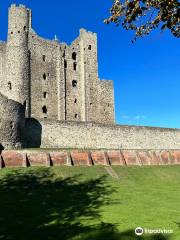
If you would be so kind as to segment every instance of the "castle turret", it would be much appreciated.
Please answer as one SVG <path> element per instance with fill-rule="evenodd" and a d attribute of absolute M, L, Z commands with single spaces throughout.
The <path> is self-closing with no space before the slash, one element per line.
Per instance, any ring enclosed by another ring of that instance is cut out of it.
<path fill-rule="evenodd" d="M 22 5 L 17 6 L 13 4 L 9 9 L 8 28 L 8 37 L 6 55 L 6 60 L 7 82 L 7 92 L 5 93 L 7 97 L 26 106 L 26 116 L 29 117 L 30 115 L 30 75 L 29 77 L 30 69 L 30 58 L 28 48 L 28 38 L 29 30 L 31 27 L 31 11 Z"/>
<path fill-rule="evenodd" d="M 24 143 L 24 137 L 25 117 L 25 109 L 23 105 L 13 100 L 9 99 L 2 94 L 0 92 L 0 141 L 0 145 L 4 147 L 6 149 L 10 149 L 19 148 L 23 147 Z"/>

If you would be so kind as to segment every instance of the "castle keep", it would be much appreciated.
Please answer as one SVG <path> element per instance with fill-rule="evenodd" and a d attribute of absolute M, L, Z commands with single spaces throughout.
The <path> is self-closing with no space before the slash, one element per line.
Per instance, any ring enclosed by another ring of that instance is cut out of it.
<path fill-rule="evenodd" d="M 31 26 L 31 11 L 22 5 L 12 5 L 9 9 L 8 28 L 8 36 L 7 43 L 3 42 L 0 43 L 0 91 L 8 98 L 20 103 L 26 107 L 26 118 L 43 118 L 66 121 L 90 121 L 104 123 L 114 123 L 114 106 L 113 85 L 112 81 L 100 81 L 98 77 L 97 52 L 97 38 L 95 33 L 88 32 L 81 28 L 79 37 L 69 46 L 56 40 L 47 40 L 40 37 L 35 33 Z"/>
<path fill-rule="evenodd" d="M 22 5 L 17 6 L 13 4 L 9 9 L 8 28 L 8 35 L 7 42 L 0 42 L 0 145 L 6 149 L 23 148 L 51 148 L 104 149 L 180 149 L 180 130 L 174 129 L 116 125 L 114 118 L 114 101 L 113 82 L 98 79 L 97 48 L 97 34 L 81 29 L 79 36 L 70 46 L 55 39 L 51 41 L 39 37 L 32 28 L 31 23 L 32 18 L 31 14 L 31 10 Z"/>

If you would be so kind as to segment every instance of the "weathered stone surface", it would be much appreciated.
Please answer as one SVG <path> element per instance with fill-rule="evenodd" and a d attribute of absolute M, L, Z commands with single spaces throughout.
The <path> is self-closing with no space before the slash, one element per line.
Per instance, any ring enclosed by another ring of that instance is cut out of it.
<path fill-rule="evenodd" d="M 67 165 L 68 157 L 68 156 L 67 152 L 50 152 L 50 156 L 52 163 L 53 166 L 66 165 Z"/>
<path fill-rule="evenodd" d="M 107 165 L 107 161 L 104 151 L 93 151 L 92 150 L 91 155 L 93 162 L 94 165 Z"/>
<path fill-rule="evenodd" d="M 127 149 L 144 150 L 148 149 L 159 150 L 164 149 L 168 150 L 175 149 L 180 149 L 180 130 L 174 129 L 166 129 L 146 127 L 127 126 L 117 125 L 104 125 L 95 123 L 83 122 L 54 121 L 42 120 L 38 120 L 42 128 L 41 147 L 46 148 L 55 148 L 59 147 L 63 148 L 84 149 L 105 149 L 110 150 L 119 149 L 120 145 L 122 149 Z M 32 139 L 34 137 L 30 135 L 35 133 L 30 130 L 28 137 Z"/>
<path fill-rule="evenodd" d="M 23 155 L 21 153 L 14 151 L 3 151 L 2 154 L 2 156 L 5 167 L 22 167 L 23 163 Z"/>
<path fill-rule="evenodd" d="M 74 165 L 88 165 L 89 163 L 89 153 L 84 151 L 84 152 L 75 151 L 71 151 L 71 157 Z"/>
<path fill-rule="evenodd" d="M 107 154 L 111 165 L 126 165 L 124 160 L 120 151 L 108 151 Z"/>
<path fill-rule="evenodd" d="M 127 150 L 123 150 L 122 153 L 124 157 L 125 161 L 127 165 L 141 165 L 137 156 L 136 151 L 131 150 L 125 151 Z"/>
<path fill-rule="evenodd" d="M 30 166 L 46 166 L 47 160 L 47 154 L 45 153 L 28 153 L 27 156 Z"/>

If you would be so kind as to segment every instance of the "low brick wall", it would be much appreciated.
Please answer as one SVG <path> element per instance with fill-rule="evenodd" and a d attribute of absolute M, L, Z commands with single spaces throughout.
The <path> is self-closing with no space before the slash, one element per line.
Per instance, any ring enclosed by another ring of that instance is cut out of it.
<path fill-rule="evenodd" d="M 0 168 L 18 167 L 39 166 L 59 166 L 64 165 L 73 166 L 86 165 L 90 166 L 95 165 L 113 165 L 128 166 L 135 165 L 139 166 L 146 165 L 171 165 L 180 164 L 180 150 L 125 150 L 95 151 L 96 150 L 88 151 L 78 151 L 72 151 L 3 151 L 0 156 Z"/>

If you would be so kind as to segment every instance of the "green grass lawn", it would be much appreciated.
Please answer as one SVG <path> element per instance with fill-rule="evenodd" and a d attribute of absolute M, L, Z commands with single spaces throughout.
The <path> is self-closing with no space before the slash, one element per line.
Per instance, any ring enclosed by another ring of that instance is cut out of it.
<path fill-rule="evenodd" d="M 180 166 L 129 167 L 112 166 L 112 167 L 119 177 L 118 179 L 112 177 L 107 171 L 104 166 L 82 167 L 65 167 L 39 168 L 11 169 L 4 169 L 0 170 L 0 240 L 89 240 L 133 240 L 138 239 L 151 240 L 156 239 L 171 240 L 180 239 Z M 140 237 L 135 236 L 134 229 L 138 226 L 151 229 L 172 229 L 175 233 L 166 235 L 160 234 L 154 235 L 146 234 Z"/>

